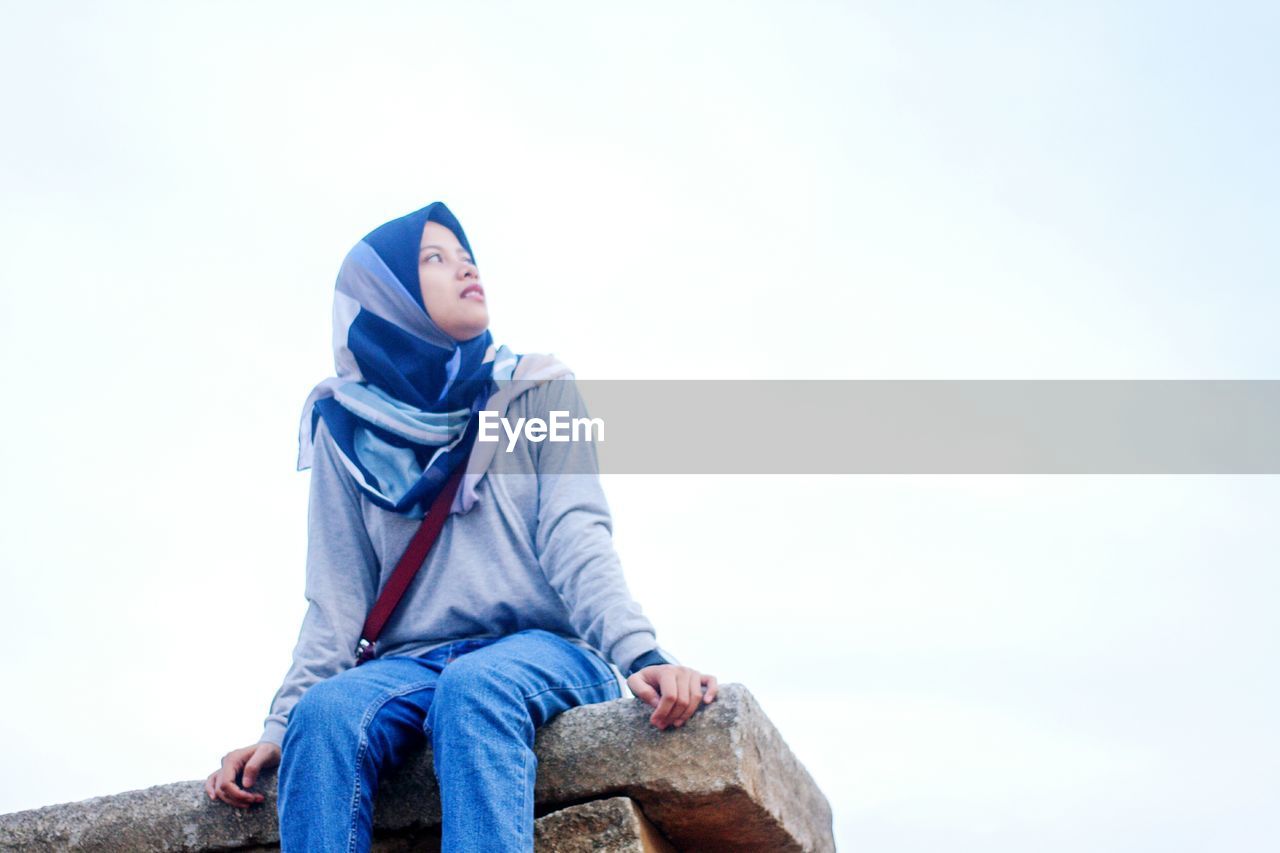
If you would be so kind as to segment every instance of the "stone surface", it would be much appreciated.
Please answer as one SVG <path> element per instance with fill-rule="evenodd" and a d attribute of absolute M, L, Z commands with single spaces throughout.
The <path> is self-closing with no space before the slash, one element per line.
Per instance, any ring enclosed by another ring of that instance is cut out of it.
<path fill-rule="evenodd" d="M 568 710 L 537 731 L 535 748 L 539 762 L 535 802 L 539 815 L 561 807 L 619 796 L 630 798 L 676 849 L 695 851 L 834 851 L 831 810 L 824 796 L 745 687 L 732 683 L 721 685 L 716 702 L 701 707 L 683 728 L 659 731 L 647 722 L 651 709 L 633 696 Z M 278 842 L 275 808 L 275 772 L 265 774 L 256 788 L 266 794 L 266 802 L 245 811 L 206 799 L 202 781 L 184 782 L 0 816 L 0 851 L 90 850 L 177 851 L 263 849 Z M 422 749 L 383 781 L 376 801 L 375 832 L 389 844 L 415 844 L 439 831 L 439 800 L 429 749 Z"/>
<path fill-rule="evenodd" d="M 535 819 L 535 853 L 677 853 L 645 817 L 635 802 L 626 797 L 613 797 L 567 807 Z M 441 842 L 438 828 L 401 835 L 376 837 L 370 853 L 441 853 Z M 239 853 L 270 853 L 279 849 L 278 845 L 243 848 Z"/>
<path fill-rule="evenodd" d="M 634 801 L 626 797 L 611 797 L 565 808 L 535 820 L 535 850 L 539 853 L 676 853 L 675 849 L 648 820 Z"/>

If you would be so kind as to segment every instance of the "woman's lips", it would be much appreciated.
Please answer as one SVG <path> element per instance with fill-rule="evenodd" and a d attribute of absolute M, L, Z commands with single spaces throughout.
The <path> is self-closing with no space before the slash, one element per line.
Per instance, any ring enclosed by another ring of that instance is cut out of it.
<path fill-rule="evenodd" d="M 472 299 L 478 301 L 485 301 L 483 288 L 477 284 L 473 284 L 466 287 L 461 293 L 459 298 Z"/>

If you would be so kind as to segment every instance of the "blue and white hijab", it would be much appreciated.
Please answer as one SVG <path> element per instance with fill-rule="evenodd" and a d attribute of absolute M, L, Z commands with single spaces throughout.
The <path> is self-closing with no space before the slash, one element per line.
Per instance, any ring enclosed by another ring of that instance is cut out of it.
<path fill-rule="evenodd" d="M 476 503 L 476 487 L 493 457 L 497 444 L 475 442 L 480 409 L 504 412 L 511 400 L 542 381 L 573 376 L 566 366 L 549 354 L 517 355 L 504 346 L 495 346 L 489 331 L 459 343 L 434 324 L 422 301 L 418 271 L 420 243 L 425 224 L 432 220 L 450 229 L 468 252 L 475 257 L 460 223 L 442 202 L 435 203 L 384 224 L 365 236 L 347 255 L 337 277 L 333 310 L 333 347 L 337 374 L 316 384 L 304 405 L 299 431 L 298 471 L 312 467 L 315 429 L 323 417 L 347 470 L 375 506 L 420 519 L 454 470 L 475 447 L 452 510 L 466 512 Z"/>

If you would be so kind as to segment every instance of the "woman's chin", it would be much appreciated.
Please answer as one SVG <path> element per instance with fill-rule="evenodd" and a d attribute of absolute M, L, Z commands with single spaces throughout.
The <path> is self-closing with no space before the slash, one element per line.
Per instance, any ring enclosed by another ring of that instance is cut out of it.
<path fill-rule="evenodd" d="M 467 305 L 465 310 L 452 312 L 452 316 L 447 318 L 447 322 L 437 321 L 439 327 L 457 341 L 466 342 L 484 333 L 489 328 L 489 318 L 487 308 L 482 304 Z"/>
<path fill-rule="evenodd" d="M 474 325 L 470 325 L 466 327 L 461 327 L 449 332 L 452 337 L 460 342 L 464 343 L 474 339 L 484 334 L 488 327 L 487 323 L 479 326 Z"/>

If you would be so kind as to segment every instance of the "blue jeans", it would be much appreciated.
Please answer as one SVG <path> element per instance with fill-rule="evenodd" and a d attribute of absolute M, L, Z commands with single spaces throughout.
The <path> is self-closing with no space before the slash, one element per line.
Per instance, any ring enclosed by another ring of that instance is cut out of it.
<path fill-rule="evenodd" d="M 502 637 L 455 641 L 416 657 L 379 657 L 312 685 L 291 711 L 283 743 L 278 779 L 278 809 L 282 853 L 313 853 L 317 851 L 367 852 L 371 846 L 374 797 L 380 776 L 430 739 L 442 806 L 442 850 L 446 853 L 533 851 L 534 793 L 537 759 L 533 749 L 535 730 L 561 712 L 576 706 L 621 698 L 618 677 L 600 657 L 549 631 L 530 629 Z"/>

